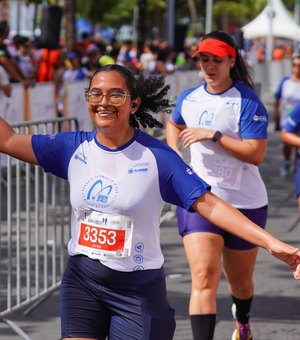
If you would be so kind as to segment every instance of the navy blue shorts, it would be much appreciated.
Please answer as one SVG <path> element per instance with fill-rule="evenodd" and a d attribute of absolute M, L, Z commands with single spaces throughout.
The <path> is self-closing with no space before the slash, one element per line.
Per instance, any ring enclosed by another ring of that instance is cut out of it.
<path fill-rule="evenodd" d="M 173 339 L 175 328 L 175 322 L 174 311 L 169 304 L 167 297 L 165 277 L 163 268 L 159 269 L 129 272 L 121 272 L 113 270 L 101 264 L 100 261 L 94 260 L 82 255 L 77 255 L 69 258 L 62 280 L 60 296 L 61 312 L 61 329 L 62 337 L 66 338 L 75 337 L 92 338 L 103 340 L 108 336 L 110 340 L 122 339 L 131 340 L 155 340 L 160 339 L 169 340 Z"/>
<path fill-rule="evenodd" d="M 177 214 L 178 226 L 179 232 L 182 237 L 191 233 L 198 232 L 208 232 L 217 234 L 221 235 L 224 239 L 224 243 L 226 247 L 233 249 L 240 250 L 248 250 L 256 247 L 255 245 L 233 235 L 214 225 L 206 219 L 199 214 L 195 212 L 195 213 L 188 212 L 187 210 L 178 207 L 176 212 Z M 255 223 L 259 226 L 264 229 L 266 225 L 268 212 L 267 206 L 263 206 L 265 207 L 254 209 L 237 209 L 242 213 L 250 220 Z"/>

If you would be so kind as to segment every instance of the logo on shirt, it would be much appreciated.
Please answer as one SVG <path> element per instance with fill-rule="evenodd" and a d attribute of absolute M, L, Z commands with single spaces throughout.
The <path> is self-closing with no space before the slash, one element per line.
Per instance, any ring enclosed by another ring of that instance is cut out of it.
<path fill-rule="evenodd" d="M 188 102 L 193 102 L 193 103 L 197 102 L 198 98 L 198 97 L 194 95 L 190 95 L 184 98 L 184 100 Z"/>
<path fill-rule="evenodd" d="M 104 176 L 97 176 L 87 182 L 83 188 L 82 193 L 85 203 L 89 206 L 95 208 L 106 208 L 114 203 L 118 193 L 117 187 L 115 183 L 110 179 Z"/>
<path fill-rule="evenodd" d="M 190 175 L 192 175 L 194 172 L 192 168 L 191 167 L 187 167 L 186 170 L 186 172 Z"/>
<path fill-rule="evenodd" d="M 75 160 L 81 161 L 82 163 L 87 164 L 87 160 L 86 156 L 82 153 L 81 152 L 74 155 Z"/>
<path fill-rule="evenodd" d="M 198 121 L 198 125 L 200 126 L 207 127 L 211 127 L 213 124 L 215 114 L 206 110 L 201 113 Z"/>
<path fill-rule="evenodd" d="M 142 242 L 138 242 L 135 246 L 135 251 L 139 253 L 143 252 L 144 248 L 144 244 Z"/>
<path fill-rule="evenodd" d="M 49 139 L 55 139 L 55 138 L 57 134 L 49 134 Z"/>
<path fill-rule="evenodd" d="M 133 257 L 134 262 L 135 262 L 139 264 L 143 263 L 143 259 L 144 260 L 142 255 L 138 254 Z"/>
<path fill-rule="evenodd" d="M 254 115 L 253 117 L 253 121 L 266 122 L 268 121 L 266 116 L 262 116 Z"/>
<path fill-rule="evenodd" d="M 144 173 L 148 172 L 149 168 L 149 163 L 136 163 L 138 164 L 134 164 L 131 168 L 128 169 L 128 173 L 130 174 L 139 173 Z"/>

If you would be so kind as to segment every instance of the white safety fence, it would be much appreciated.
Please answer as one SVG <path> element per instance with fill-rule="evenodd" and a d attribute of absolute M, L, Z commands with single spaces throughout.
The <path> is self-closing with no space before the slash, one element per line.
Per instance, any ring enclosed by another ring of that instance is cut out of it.
<path fill-rule="evenodd" d="M 22 307 L 28 308 L 23 314 L 27 314 L 59 287 L 62 274 L 64 269 L 66 256 L 66 245 L 69 239 L 70 232 L 69 227 L 70 212 L 68 183 L 44 172 L 40 167 L 28 164 L 5 155 L 1 155 L 0 162 L 0 173 L 1 177 L 0 196 L 1 200 L 0 215 L 0 321 L 4 322 L 16 332 L 22 339 L 30 339 L 15 323 L 9 320 L 10 314 Z M 59 131 L 78 130 L 78 121 L 71 117 L 51 120 L 37 121 L 31 121 L 13 125 L 14 129 L 21 133 L 55 133 Z"/>
<path fill-rule="evenodd" d="M 60 114 L 64 117 L 76 117 L 82 130 L 91 129 L 93 125 L 88 113 L 84 95 L 84 90 L 88 85 L 88 79 L 71 83 L 64 83 L 58 96 L 53 82 L 42 83 L 38 83 L 33 87 L 25 88 L 20 84 L 12 84 L 12 97 L 1 96 L 0 107 L 1 116 L 5 118 L 10 123 L 25 121 L 47 119 L 55 119 L 58 115 L 57 108 L 62 106 L 63 110 Z M 282 77 L 290 74 L 291 66 L 291 60 L 287 59 L 281 61 L 274 61 L 270 63 L 258 63 L 252 67 L 253 74 L 252 74 L 256 89 L 259 95 L 269 94 L 273 94 L 278 84 Z M 177 71 L 172 74 L 166 76 L 166 83 L 170 85 L 170 90 L 169 94 L 171 99 L 175 99 L 182 91 L 188 88 L 199 85 L 203 80 L 201 73 L 197 70 L 191 70 L 187 71 Z"/>

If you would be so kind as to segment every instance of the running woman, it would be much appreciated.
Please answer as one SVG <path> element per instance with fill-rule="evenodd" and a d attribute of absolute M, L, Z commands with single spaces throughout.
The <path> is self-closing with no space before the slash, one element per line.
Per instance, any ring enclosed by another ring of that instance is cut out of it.
<path fill-rule="evenodd" d="M 200 42 L 198 49 L 193 55 L 198 57 L 204 84 L 186 90 L 178 96 L 175 108 L 166 128 L 167 142 L 179 155 L 181 145 L 185 148 L 190 147 L 191 165 L 194 171 L 212 187 L 211 192 L 236 208 L 245 216 L 264 229 L 266 224 L 268 199 L 266 189 L 259 172 L 258 166 L 262 161 L 266 153 L 268 117 L 265 108 L 253 90 L 253 83 L 245 63 L 235 43 L 229 34 L 221 31 L 214 31 L 204 36 Z M 217 310 L 216 297 L 222 271 L 222 256 L 224 270 L 233 303 L 234 315 L 236 319 L 236 327 L 232 336 L 233 340 L 252 340 L 249 318 L 254 289 L 253 274 L 258 249 L 256 245 L 235 236 L 204 217 L 179 208 L 177 212 L 179 231 L 182 237 L 191 272 L 192 282 L 189 310 L 194 339 L 201 340 L 213 339 Z M 241 227 L 237 223 L 236 230 Z"/>

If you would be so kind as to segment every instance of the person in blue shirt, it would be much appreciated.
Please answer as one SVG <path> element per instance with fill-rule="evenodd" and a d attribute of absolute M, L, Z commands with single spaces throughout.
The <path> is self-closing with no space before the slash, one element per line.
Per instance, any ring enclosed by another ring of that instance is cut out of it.
<path fill-rule="evenodd" d="M 94 73 L 84 93 L 89 113 L 96 128 L 91 131 L 64 132 L 50 135 L 18 135 L 4 120 L 0 118 L 0 152 L 41 167 L 46 171 L 67 180 L 70 186 L 71 218 L 71 237 L 68 244 L 69 259 L 62 279 L 60 295 L 62 339 L 91 340 L 119 339 L 168 340 L 173 339 L 175 327 L 174 309 L 168 303 L 159 230 L 160 218 L 165 202 L 199 213 L 218 226 L 266 249 L 273 255 L 290 266 L 296 279 L 300 279 L 300 250 L 282 242 L 249 220 L 237 210 L 210 192 L 210 186 L 204 181 L 166 144 L 142 131 L 140 127 L 161 127 L 160 122 L 155 118 L 155 114 L 170 111 L 172 104 L 167 95 L 169 87 L 163 75 L 136 78 L 126 67 L 115 64 L 102 67 Z"/>
<path fill-rule="evenodd" d="M 300 210 L 300 101 L 294 108 L 291 112 L 286 121 L 281 131 L 281 140 L 292 148 L 296 148 L 295 172 L 294 175 L 294 191 L 297 198 L 299 212 Z M 299 66 L 300 68 L 300 63 Z"/>
<path fill-rule="evenodd" d="M 289 76 L 285 76 L 281 79 L 279 83 L 276 91 L 274 95 L 274 113 L 275 129 L 280 130 L 284 127 L 287 120 L 291 112 L 298 103 L 300 103 L 300 56 L 299 52 L 293 54 L 291 60 L 291 71 Z M 288 143 L 282 143 L 282 152 L 284 160 L 284 163 L 281 169 L 281 175 L 286 178 L 289 175 L 291 166 L 293 159 L 293 148 Z"/>

